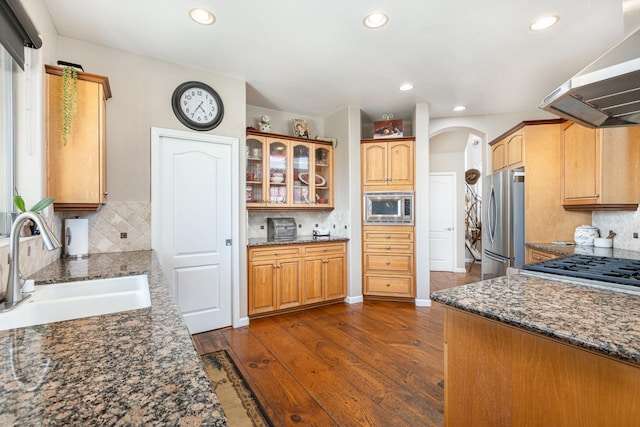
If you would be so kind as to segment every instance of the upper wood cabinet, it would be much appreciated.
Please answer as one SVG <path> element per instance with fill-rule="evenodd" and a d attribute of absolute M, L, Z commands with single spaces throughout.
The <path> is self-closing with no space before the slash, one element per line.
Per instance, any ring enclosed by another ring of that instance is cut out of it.
<path fill-rule="evenodd" d="M 573 235 L 576 226 L 591 223 L 591 212 L 569 211 L 565 210 L 561 203 L 562 195 L 561 187 L 562 177 L 562 128 L 564 120 L 546 121 L 528 121 L 522 129 L 526 141 L 525 192 L 525 241 L 529 243 L 559 241 L 573 241 Z"/>
<path fill-rule="evenodd" d="M 246 140 L 246 202 L 248 210 L 281 210 L 334 209 L 333 171 L 333 148 L 331 144 L 301 138 L 255 132 L 248 132 Z"/>
<path fill-rule="evenodd" d="M 366 139 L 361 141 L 361 166 L 363 191 L 414 190 L 415 161 L 414 156 L 414 138 L 396 138 L 387 140 L 375 139 Z"/>
<path fill-rule="evenodd" d="M 62 68 L 46 65 L 46 104 L 47 108 L 46 123 L 46 156 L 47 196 L 54 197 L 54 210 L 97 210 L 106 201 L 106 154 L 105 150 L 106 138 L 106 100 L 111 97 L 110 85 L 107 77 L 82 72 L 78 72 L 77 87 L 77 113 L 72 122 L 71 132 L 67 139 L 67 146 L 63 145 L 62 130 Z"/>
<path fill-rule="evenodd" d="M 639 176 L 638 170 L 640 153 L 640 127 L 628 127 L 597 129 L 588 128 L 572 122 L 566 122 L 562 130 L 563 169 L 562 190 L 562 203 L 567 210 L 637 210 L 640 199 L 640 188 L 637 184 Z"/>
<path fill-rule="evenodd" d="M 509 135 L 490 144 L 492 152 L 492 170 L 495 172 L 507 169 L 514 169 L 526 166 L 525 165 L 525 143 L 524 134 L 522 129 L 518 129 Z"/>

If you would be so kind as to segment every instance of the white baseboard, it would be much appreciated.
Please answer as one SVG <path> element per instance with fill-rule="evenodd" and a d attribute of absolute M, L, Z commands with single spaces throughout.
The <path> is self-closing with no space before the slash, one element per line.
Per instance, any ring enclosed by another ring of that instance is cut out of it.
<path fill-rule="evenodd" d="M 233 328 L 237 328 L 247 326 L 249 325 L 249 318 L 247 317 L 243 317 L 238 319 L 237 323 L 233 325 Z"/>
<path fill-rule="evenodd" d="M 454 268 L 454 273 L 466 273 L 466 268 L 461 268 L 458 267 Z"/>
<path fill-rule="evenodd" d="M 429 299 L 420 299 L 416 298 L 415 301 L 415 305 L 419 307 L 429 307 L 432 305 L 432 301 Z"/>
<path fill-rule="evenodd" d="M 349 304 L 351 304 L 363 302 L 363 297 L 361 294 L 360 296 L 356 296 L 352 297 L 347 296 L 344 301 L 348 303 Z"/>

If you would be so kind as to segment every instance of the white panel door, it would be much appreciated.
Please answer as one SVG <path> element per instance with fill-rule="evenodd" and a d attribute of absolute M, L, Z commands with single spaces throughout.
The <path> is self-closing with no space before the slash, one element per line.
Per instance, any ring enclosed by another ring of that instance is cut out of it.
<path fill-rule="evenodd" d="M 232 322 L 232 253 L 231 249 L 232 227 L 231 191 L 232 167 L 231 144 L 216 143 L 216 137 L 210 136 L 211 141 L 202 141 L 202 135 L 189 139 L 190 132 L 182 132 L 180 136 L 162 135 L 152 144 L 152 246 L 159 254 L 164 272 L 191 334 L 230 326 Z"/>
<path fill-rule="evenodd" d="M 429 192 L 430 196 L 429 211 L 429 219 L 430 229 L 429 233 L 430 245 L 430 271 L 454 271 L 454 248 L 455 198 L 455 173 L 431 173 L 429 181 Z"/>

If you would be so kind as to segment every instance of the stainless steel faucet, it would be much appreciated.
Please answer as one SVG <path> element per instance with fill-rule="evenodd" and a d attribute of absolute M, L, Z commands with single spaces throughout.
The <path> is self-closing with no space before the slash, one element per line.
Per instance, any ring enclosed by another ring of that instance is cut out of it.
<path fill-rule="evenodd" d="M 20 233 L 25 221 L 32 220 L 37 226 L 40 231 L 45 247 L 49 250 L 53 250 L 61 247 L 61 243 L 42 219 L 40 215 L 34 212 L 23 212 L 15 220 L 11 228 L 9 252 L 9 273 L 5 297 L 4 300 L 5 309 L 11 308 L 19 303 L 23 300 L 23 296 L 21 288 L 25 281 L 21 276 L 19 268 L 19 239 Z"/>

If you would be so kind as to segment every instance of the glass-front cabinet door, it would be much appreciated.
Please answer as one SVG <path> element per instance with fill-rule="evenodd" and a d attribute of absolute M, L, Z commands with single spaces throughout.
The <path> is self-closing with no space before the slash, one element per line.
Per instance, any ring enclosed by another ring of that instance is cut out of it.
<path fill-rule="evenodd" d="M 265 190 L 264 155 L 266 143 L 266 138 L 259 136 L 252 136 L 247 136 L 246 143 L 246 201 L 247 207 L 252 207 L 263 206 L 265 201 Z"/>
<path fill-rule="evenodd" d="M 333 149 L 331 145 L 302 140 L 302 138 L 247 134 L 246 141 L 246 205 L 248 209 L 275 210 L 285 208 L 289 210 L 324 209 L 332 209 L 334 205 L 333 193 L 334 189 L 333 176 Z"/>
<path fill-rule="evenodd" d="M 268 155 L 268 197 L 267 201 L 268 205 L 285 205 L 289 203 L 288 184 L 291 180 L 288 172 L 289 152 L 289 142 L 285 141 L 269 140 L 267 149 Z"/>
<path fill-rule="evenodd" d="M 310 172 L 310 166 L 313 160 L 311 157 L 313 153 L 310 143 L 292 142 L 293 146 L 293 196 L 292 203 L 295 205 L 299 205 L 310 206 L 313 201 L 310 197 L 311 194 L 309 184 L 310 180 L 309 176 Z"/>
<path fill-rule="evenodd" d="M 331 182 L 333 174 L 332 166 L 332 147 L 317 145 L 315 149 L 314 162 L 314 178 L 315 203 L 320 207 L 326 207 L 333 206 L 333 183 Z"/>

